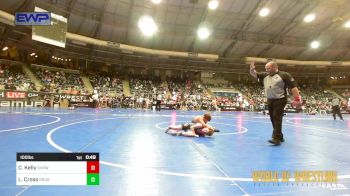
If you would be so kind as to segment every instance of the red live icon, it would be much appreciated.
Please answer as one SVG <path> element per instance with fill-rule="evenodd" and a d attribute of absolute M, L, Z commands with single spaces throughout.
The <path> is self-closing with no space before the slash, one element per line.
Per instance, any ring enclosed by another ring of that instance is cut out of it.
<path fill-rule="evenodd" d="M 88 161 L 87 164 L 87 173 L 99 173 L 99 161 Z"/>

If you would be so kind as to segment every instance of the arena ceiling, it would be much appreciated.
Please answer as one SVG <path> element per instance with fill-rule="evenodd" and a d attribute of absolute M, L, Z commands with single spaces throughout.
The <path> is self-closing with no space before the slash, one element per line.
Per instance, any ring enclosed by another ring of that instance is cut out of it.
<path fill-rule="evenodd" d="M 93 58 L 112 63 L 117 62 L 138 62 L 143 65 L 164 66 L 168 64 L 177 69 L 176 65 L 183 68 L 208 67 L 212 70 L 218 69 L 229 70 L 241 69 L 244 64 L 244 57 L 250 56 L 255 57 L 303 60 L 350 61 L 350 29 L 344 28 L 344 23 L 350 19 L 350 0 L 219 0 L 219 7 L 214 11 L 208 9 L 208 0 L 162 0 L 161 4 L 155 5 L 149 0 L 28 0 L 0 0 L 0 9 L 11 14 L 22 11 L 34 11 L 34 5 L 68 18 L 68 32 L 113 42 L 154 49 L 188 52 L 218 54 L 220 58 L 214 62 L 192 59 L 170 58 L 162 58 L 117 50 L 99 46 L 85 45 L 74 43 L 68 40 L 65 50 L 55 47 L 51 47 L 54 52 L 69 52 L 75 56 L 79 53 L 83 53 L 85 58 Z M 23 27 L 12 27 L 1 23 L 0 33 L 2 41 L 11 40 L 18 40 L 22 45 L 45 46 L 30 39 L 31 29 Z M 145 14 L 152 16 L 158 26 L 158 33 L 151 38 L 144 37 L 138 28 L 137 23 L 140 17 Z M 213 32 L 207 40 L 199 40 L 196 34 L 197 28 L 203 24 L 207 24 Z M 315 13 L 316 19 L 310 23 L 303 22 L 303 18 L 310 13 Z M 308 46 L 312 40 L 318 40 L 322 43 L 319 49 L 312 49 Z M 259 16 L 259 11 L 264 7 L 270 8 L 270 14 L 264 18 Z"/>

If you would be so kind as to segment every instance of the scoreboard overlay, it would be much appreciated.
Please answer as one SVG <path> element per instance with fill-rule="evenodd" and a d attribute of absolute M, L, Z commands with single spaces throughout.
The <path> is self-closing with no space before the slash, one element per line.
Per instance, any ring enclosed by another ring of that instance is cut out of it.
<path fill-rule="evenodd" d="M 19 185 L 99 185 L 99 153 L 22 153 L 17 153 L 16 170 L 16 184 Z"/>

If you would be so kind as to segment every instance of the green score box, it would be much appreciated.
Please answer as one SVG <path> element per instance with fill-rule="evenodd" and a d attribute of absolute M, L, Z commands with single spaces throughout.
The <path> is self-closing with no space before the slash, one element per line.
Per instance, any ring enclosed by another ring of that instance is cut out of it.
<path fill-rule="evenodd" d="M 87 185 L 99 185 L 99 174 L 87 174 Z"/>

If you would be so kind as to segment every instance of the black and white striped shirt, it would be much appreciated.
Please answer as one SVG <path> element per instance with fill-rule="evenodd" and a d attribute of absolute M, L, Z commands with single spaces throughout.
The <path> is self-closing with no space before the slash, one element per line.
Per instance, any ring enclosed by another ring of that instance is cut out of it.
<path fill-rule="evenodd" d="M 287 96 L 287 88 L 291 89 L 297 86 L 297 85 L 294 79 L 289 73 L 281 71 L 278 71 L 278 72 L 271 76 L 266 73 L 257 73 L 258 79 L 260 83 L 261 81 L 264 85 L 265 93 L 267 99 L 277 99 L 286 98 Z"/>

